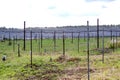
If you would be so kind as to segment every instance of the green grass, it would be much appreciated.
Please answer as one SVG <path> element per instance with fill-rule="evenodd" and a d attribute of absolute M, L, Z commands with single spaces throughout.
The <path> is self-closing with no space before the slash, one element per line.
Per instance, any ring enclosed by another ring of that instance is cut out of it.
<path fill-rule="evenodd" d="M 16 80 L 20 79 L 21 80 L 28 79 L 32 79 L 32 78 L 36 80 L 40 79 L 43 80 L 49 79 L 50 80 L 61 80 L 66 78 L 71 79 L 76 79 L 76 77 L 80 77 L 82 80 L 86 80 L 87 78 L 87 51 L 86 53 L 87 45 L 87 41 L 82 38 L 80 38 L 79 51 L 78 53 L 78 39 L 76 38 L 74 38 L 73 43 L 71 43 L 72 39 L 67 38 L 66 40 L 65 38 L 65 45 L 66 57 L 64 61 L 62 62 L 57 61 L 62 54 L 63 53 L 62 50 L 63 45 L 62 44 L 62 39 L 57 39 L 56 42 L 56 51 L 54 51 L 54 44 L 53 39 L 43 39 L 43 47 L 41 48 L 39 53 L 39 40 L 33 40 L 33 68 L 30 67 L 30 40 L 26 40 L 26 51 L 23 51 L 23 40 L 19 40 L 16 42 L 15 43 L 15 51 L 13 51 L 13 44 L 10 46 L 8 45 L 9 41 L 1 42 L 0 43 L 0 59 L 4 55 L 8 56 L 7 57 L 7 59 L 4 63 L 1 59 L 0 61 L 0 80 L 6 80 L 10 79 L 12 80 Z M 109 53 L 105 53 L 105 61 L 103 64 L 101 60 L 102 58 L 100 51 L 96 50 L 96 38 L 91 38 L 90 41 L 90 68 L 91 68 L 93 72 L 91 72 L 91 80 L 120 80 L 118 76 L 119 74 L 120 76 L 120 48 L 115 49 L 115 52 L 112 52 L 112 49 Z M 106 47 L 108 48 L 109 46 L 110 38 L 106 37 L 108 38 L 105 38 L 105 49 Z M 20 49 L 21 57 L 18 57 L 18 48 L 17 44 L 20 44 Z M 100 37 L 100 47 L 102 50 L 102 40 Z M 80 72 L 75 72 L 75 68 L 76 70 L 78 67 L 78 71 Z M 80 69 L 79 68 L 85 68 L 81 71 L 79 71 Z M 69 73 L 72 73 L 70 76 Z"/>

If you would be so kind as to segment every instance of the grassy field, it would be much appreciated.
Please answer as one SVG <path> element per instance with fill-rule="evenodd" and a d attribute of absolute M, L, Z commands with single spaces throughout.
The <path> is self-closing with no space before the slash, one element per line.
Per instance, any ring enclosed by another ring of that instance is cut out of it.
<path fill-rule="evenodd" d="M 78 39 L 76 38 L 73 39 L 73 43 L 72 44 L 72 39 L 69 38 L 65 39 L 65 52 L 66 56 L 64 58 L 62 55 L 63 51 L 62 47 L 63 47 L 62 39 L 57 39 L 56 42 L 56 48 L 54 48 L 54 43 L 53 39 L 43 39 L 43 47 L 41 48 L 39 43 L 42 41 L 38 40 L 33 40 L 33 64 L 31 69 L 30 60 L 30 41 L 28 40 L 26 40 L 26 51 L 23 51 L 23 40 L 19 40 L 15 41 L 15 42 L 12 40 L 11 39 L 12 45 L 8 45 L 9 41 L 1 42 L 0 43 L 0 59 L 1 57 L 0 64 L 0 80 L 87 80 L 87 51 L 86 53 L 87 45 L 87 40 L 82 38 L 80 38 L 79 43 L 79 53 L 78 50 Z M 103 64 L 102 61 L 102 40 L 100 37 L 100 47 L 98 50 L 96 47 L 96 38 L 90 38 L 90 79 L 93 80 L 120 80 L 119 76 L 120 74 L 120 48 L 115 49 L 114 53 L 112 49 L 109 49 L 110 41 L 111 41 L 110 38 L 105 38 L 105 59 Z M 21 55 L 22 56 L 18 57 L 18 48 L 17 44 L 20 44 L 20 51 Z M 2 56 L 4 55 L 8 56 L 7 57 L 6 61 L 2 61 Z M 15 44 L 16 45 L 13 45 L 13 41 Z"/>

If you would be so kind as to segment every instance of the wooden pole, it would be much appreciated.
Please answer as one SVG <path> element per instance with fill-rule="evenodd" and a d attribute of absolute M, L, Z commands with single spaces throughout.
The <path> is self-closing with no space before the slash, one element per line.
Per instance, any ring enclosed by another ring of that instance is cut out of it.
<path fill-rule="evenodd" d="M 89 21 L 87 21 L 87 59 L 88 65 L 87 63 L 88 69 L 88 80 L 90 80 L 90 65 L 89 61 L 90 63 L 89 58 Z"/>

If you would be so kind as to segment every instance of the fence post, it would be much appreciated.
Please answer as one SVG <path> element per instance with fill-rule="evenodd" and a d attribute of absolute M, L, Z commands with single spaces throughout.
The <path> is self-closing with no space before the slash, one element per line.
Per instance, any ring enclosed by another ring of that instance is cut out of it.
<path fill-rule="evenodd" d="M 73 44 L 73 31 L 72 34 L 72 41 L 71 41 Z"/>
<path fill-rule="evenodd" d="M 15 50 L 15 37 L 13 35 L 13 53 Z"/>
<path fill-rule="evenodd" d="M 26 46 L 26 44 L 25 41 L 26 43 L 25 39 L 26 41 L 25 36 L 25 32 L 26 22 L 24 20 L 24 44 L 23 48 L 25 52 Z"/>
<path fill-rule="evenodd" d="M 79 44 L 80 32 L 78 34 L 78 54 L 79 52 Z"/>
<path fill-rule="evenodd" d="M 9 41 L 8 45 L 10 46 L 11 45 L 11 41 L 10 30 L 9 33 Z"/>
<path fill-rule="evenodd" d="M 32 29 L 30 32 L 30 46 L 31 52 L 30 50 L 31 62 L 31 69 L 32 67 Z"/>
<path fill-rule="evenodd" d="M 99 48 L 99 19 L 97 19 L 97 48 Z"/>
<path fill-rule="evenodd" d="M 104 29 L 103 27 L 103 31 L 102 40 L 102 49 L 103 47 L 102 52 L 102 61 L 104 64 Z"/>
<path fill-rule="evenodd" d="M 87 63 L 88 69 L 88 80 L 90 80 L 90 65 L 89 61 L 90 63 L 89 58 L 89 21 L 87 21 L 87 59 L 88 65 Z"/>
<path fill-rule="evenodd" d="M 54 31 L 54 38 L 53 36 L 54 44 L 54 53 L 56 50 L 56 31 Z"/>
<path fill-rule="evenodd" d="M 116 33 L 116 43 L 115 41 L 116 45 L 116 50 L 117 48 L 117 30 Z"/>
<path fill-rule="evenodd" d="M 39 52 L 40 54 L 40 32 L 39 34 L 39 43 L 38 44 Z"/>
<path fill-rule="evenodd" d="M 20 57 L 20 44 L 18 44 L 18 57 Z"/>
<path fill-rule="evenodd" d="M 115 51 L 114 48 L 115 48 L 114 41 L 114 34 L 113 37 L 113 53 Z"/>
<path fill-rule="evenodd" d="M 16 41 L 17 44 L 17 34 L 15 39 Z"/>
<path fill-rule="evenodd" d="M 42 28 L 41 31 L 41 49 L 43 47 L 42 44 L 43 37 L 42 34 Z"/>
<path fill-rule="evenodd" d="M 65 56 L 65 41 L 64 30 L 63 33 L 63 56 Z"/>
<path fill-rule="evenodd" d="M 112 29 L 111 31 L 111 41 L 112 39 Z"/>

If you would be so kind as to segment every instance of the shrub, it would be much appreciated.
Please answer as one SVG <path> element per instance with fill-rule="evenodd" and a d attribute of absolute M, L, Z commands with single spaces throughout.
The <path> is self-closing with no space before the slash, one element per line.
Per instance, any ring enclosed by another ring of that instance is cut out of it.
<path fill-rule="evenodd" d="M 118 40 L 119 41 L 113 40 L 115 41 L 111 40 L 109 44 L 109 48 L 111 48 L 112 49 L 118 47 L 116 48 L 120 48 L 120 41 Z"/>

